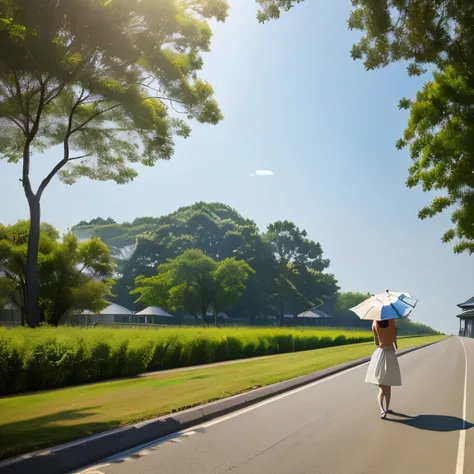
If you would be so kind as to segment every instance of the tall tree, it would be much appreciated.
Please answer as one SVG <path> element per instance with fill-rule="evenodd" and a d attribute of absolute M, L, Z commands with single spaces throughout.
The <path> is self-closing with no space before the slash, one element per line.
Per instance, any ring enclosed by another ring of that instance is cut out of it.
<path fill-rule="evenodd" d="M 73 232 L 82 237 L 96 236 L 102 239 L 109 247 L 114 255 L 121 255 L 128 245 L 133 242 L 133 253 L 127 258 L 122 260 L 118 270 L 119 278 L 114 289 L 117 295 L 117 302 L 126 306 L 140 308 L 140 302 L 135 303 L 128 293 L 134 288 L 135 277 L 142 275 L 149 277 L 156 273 L 156 268 L 170 259 L 176 258 L 188 249 L 199 249 L 214 260 L 220 260 L 233 256 L 248 261 L 255 237 L 259 235 L 255 223 L 243 217 L 229 206 L 219 203 L 200 203 L 183 207 L 172 213 L 158 218 L 137 218 L 131 223 L 125 223 L 118 225 L 111 225 L 84 223 L 73 227 Z M 95 222 L 103 222 L 103 219 L 96 219 Z"/>
<path fill-rule="evenodd" d="M 148 278 L 140 275 L 136 280 L 136 287 L 131 293 L 139 296 L 139 300 L 148 305 L 159 305 L 171 311 L 183 310 L 195 315 L 200 315 L 205 322 L 208 312 L 226 309 L 234 304 L 242 294 L 245 288 L 244 283 L 253 271 L 247 263 L 232 258 L 217 262 L 205 255 L 202 251 L 193 249 L 183 252 L 179 257 L 159 266 L 157 275 Z"/>
<path fill-rule="evenodd" d="M 321 303 L 324 293 L 315 291 L 315 284 L 319 274 L 329 266 L 329 260 L 323 258 L 323 252 L 320 244 L 308 239 L 306 231 L 299 228 L 291 221 L 278 221 L 269 225 L 265 236 L 276 259 L 278 268 L 277 287 L 277 302 L 279 317 L 281 322 L 287 307 L 292 308 L 293 314 Z M 336 285 L 334 289 L 332 296 L 337 290 Z"/>
<path fill-rule="evenodd" d="M 323 258 L 321 246 L 308 238 L 305 231 L 298 229 L 292 222 L 278 222 L 270 226 L 268 233 L 261 235 L 254 221 L 245 218 L 224 203 L 199 203 L 179 209 L 171 214 L 157 218 L 137 218 L 133 222 L 116 225 L 105 224 L 105 220 L 100 218 L 94 220 L 98 225 L 84 222 L 72 228 L 75 233 L 84 237 L 94 235 L 104 240 L 112 250 L 119 244 L 124 246 L 130 237 L 138 240 L 130 259 L 124 262 L 120 271 L 121 275 L 114 289 L 119 304 L 142 310 L 143 300 L 136 301 L 129 293 L 134 287 L 135 279 L 139 276 L 152 277 L 159 265 L 176 258 L 188 249 L 199 249 L 206 255 L 217 261 L 232 257 L 246 261 L 254 271 L 246 283 L 244 294 L 232 308 L 230 314 L 262 321 L 267 316 L 282 316 L 286 310 L 296 313 L 334 297 L 338 289 L 335 276 L 325 272 L 330 260 Z M 116 233 L 117 228 L 123 230 Z"/>
<path fill-rule="evenodd" d="M 449 0 L 352 0 L 353 9 L 350 14 L 349 28 L 363 32 L 362 38 L 352 47 L 352 58 L 362 60 L 367 70 L 373 70 L 400 61 L 408 62 L 407 71 L 410 76 L 418 76 L 430 72 L 433 78 L 426 81 L 414 100 L 403 98 L 399 104 L 399 109 L 408 109 L 411 114 L 403 136 L 397 143 L 398 150 L 409 146 L 413 165 L 409 168 L 408 187 L 420 186 L 424 191 L 439 193 L 429 205 L 420 210 L 419 217 L 425 219 L 450 209 L 453 226 L 442 237 L 443 242 L 457 241 L 453 251 L 474 253 L 474 147 L 474 3 L 469 1 Z M 279 17 L 281 12 L 297 4 L 300 0 L 257 0 L 262 8 L 258 16 L 262 22 Z"/>
<path fill-rule="evenodd" d="M 44 191 L 57 174 L 68 185 L 81 177 L 125 183 L 133 179 L 138 172 L 131 165 L 138 163 L 152 167 L 157 160 L 170 158 L 173 153 L 175 136 L 189 137 L 189 122 L 180 116 L 200 122 L 215 124 L 223 119 L 210 85 L 196 75 L 203 65 L 201 53 L 209 51 L 212 32 L 208 24 L 209 19 L 225 20 L 228 6 L 225 0 L 129 0 L 107 1 L 85 0 L 35 0 L 0 0 L 0 156 L 11 162 L 22 162 L 22 183 L 30 211 L 30 227 L 26 274 L 27 312 L 30 325 L 35 326 L 40 323 L 38 269 L 38 257 L 41 219 L 40 204 Z M 30 169 L 35 152 L 42 152 L 56 145 L 62 145 L 62 156 L 35 191 L 31 182 Z"/>
<path fill-rule="evenodd" d="M 277 262 L 270 246 L 266 238 L 258 233 L 251 232 L 245 239 L 245 245 L 239 245 L 237 240 L 234 254 L 247 262 L 251 266 L 255 273 L 251 275 L 247 283 L 245 292 L 240 300 L 235 305 L 231 312 L 240 317 L 245 317 L 250 318 L 253 324 L 257 319 L 262 323 L 266 317 L 276 315 L 276 304 L 278 296 L 278 283 L 279 271 Z"/>
<path fill-rule="evenodd" d="M 20 221 L 15 224 L 10 226 L 0 226 L 0 275 L 3 297 L 11 300 L 22 310 L 22 322 L 25 322 L 26 315 L 25 311 L 26 291 L 26 272 L 27 246 L 29 230 L 29 221 Z M 46 223 L 42 223 L 41 228 L 39 246 L 39 264 L 40 266 L 47 260 L 54 248 L 56 240 L 59 238 L 59 234 L 53 227 Z"/>
<path fill-rule="evenodd" d="M 367 70 L 379 68 L 401 60 L 408 61 L 407 72 L 412 75 L 419 75 L 424 73 L 429 65 L 442 69 L 448 64 L 472 70 L 474 66 L 472 59 L 474 53 L 473 44 L 473 26 L 474 7 L 473 3 L 454 0 L 388 0 L 381 2 L 375 2 L 371 0 L 352 0 L 353 8 L 350 15 L 349 28 L 364 32 L 362 37 L 352 50 L 353 59 L 362 59 Z"/>
<path fill-rule="evenodd" d="M 408 75 L 420 75 L 432 70 L 432 80 L 426 81 L 414 100 L 402 99 L 399 104 L 400 109 L 410 109 L 410 117 L 403 138 L 398 141 L 397 148 L 409 146 L 413 164 L 410 168 L 407 183 L 409 187 L 421 186 L 424 191 L 436 191 L 440 193 L 431 203 L 419 212 L 420 219 L 431 217 L 448 209 L 453 209 L 451 216 L 453 227 L 444 234 L 442 241 L 447 242 L 458 239 L 454 252 L 468 251 L 474 253 L 474 128 L 474 3 L 455 0 L 415 0 L 374 2 L 370 0 L 356 0 L 349 21 L 350 28 L 363 31 L 364 35 L 351 51 L 354 59 L 362 59 L 367 70 L 386 66 L 400 60 L 408 61 Z"/>
<path fill-rule="evenodd" d="M 112 295 L 111 290 L 113 282 L 110 278 L 113 271 L 113 266 L 107 246 L 96 237 L 80 243 L 75 235 L 68 234 L 60 241 L 58 231 L 46 223 L 42 223 L 40 235 L 39 254 L 40 310 L 45 321 L 56 326 L 61 317 L 71 310 L 84 310 L 99 311 L 108 304 L 106 299 Z M 25 319 L 26 287 L 26 266 L 29 225 L 28 221 L 22 221 L 10 226 L 0 226 L 0 298 L 13 300 L 21 310 L 23 323 Z"/>
<path fill-rule="evenodd" d="M 109 250 L 105 244 L 95 237 L 80 243 L 75 235 L 68 234 L 63 237 L 62 242 L 57 242 L 48 258 L 41 265 L 39 274 L 40 280 L 40 307 L 45 321 L 55 326 L 59 323 L 60 319 L 70 311 L 79 310 L 99 311 L 103 309 L 109 304 L 108 300 L 112 295 L 112 287 L 114 282 L 111 278 L 114 268 Z"/>
<path fill-rule="evenodd" d="M 219 311 L 224 311 L 230 308 L 238 301 L 245 291 L 247 280 L 254 272 L 250 266 L 245 261 L 234 258 L 227 258 L 220 262 L 217 266 L 213 274 L 215 285 L 213 307 L 215 316 Z"/>

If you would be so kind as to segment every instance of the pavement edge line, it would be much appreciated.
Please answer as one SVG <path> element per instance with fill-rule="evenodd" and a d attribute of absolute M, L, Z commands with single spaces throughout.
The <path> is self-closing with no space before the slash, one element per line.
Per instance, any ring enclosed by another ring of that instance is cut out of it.
<path fill-rule="evenodd" d="M 300 387 L 317 381 L 369 362 L 369 356 L 305 375 L 222 399 L 175 413 L 135 424 L 101 433 L 85 438 L 59 445 L 49 449 L 44 449 L 22 455 L 0 462 L 0 474 L 26 474 L 32 472 L 46 472 L 50 474 L 65 474 L 93 464 L 116 454 L 173 434 L 190 427 L 222 416 Z M 427 344 L 402 350 L 396 354 L 399 357 L 441 342 L 437 341 Z"/>

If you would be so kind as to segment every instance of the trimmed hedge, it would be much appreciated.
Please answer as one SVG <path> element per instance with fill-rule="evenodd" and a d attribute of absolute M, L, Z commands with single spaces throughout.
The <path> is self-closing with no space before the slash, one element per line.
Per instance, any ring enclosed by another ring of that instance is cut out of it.
<path fill-rule="evenodd" d="M 100 327 L 88 328 L 59 327 L 43 327 L 38 329 L 18 328 L 10 329 L 0 328 L 0 395 L 63 387 L 115 378 L 131 376 L 146 372 L 252 357 L 315 349 L 325 347 L 371 341 L 372 336 L 370 332 L 331 330 L 265 329 L 168 328 L 150 329 L 124 329 Z"/>

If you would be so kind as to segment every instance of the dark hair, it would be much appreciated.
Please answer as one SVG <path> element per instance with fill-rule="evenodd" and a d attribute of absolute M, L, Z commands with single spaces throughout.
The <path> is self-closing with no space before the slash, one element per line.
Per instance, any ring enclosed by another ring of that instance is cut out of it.
<path fill-rule="evenodd" d="M 378 326 L 381 328 L 388 328 L 389 324 L 389 320 L 385 320 L 383 321 L 377 321 Z"/>

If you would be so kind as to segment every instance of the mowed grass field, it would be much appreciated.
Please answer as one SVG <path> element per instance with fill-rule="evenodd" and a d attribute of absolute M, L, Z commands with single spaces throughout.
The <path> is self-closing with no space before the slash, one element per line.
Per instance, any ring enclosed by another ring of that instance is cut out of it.
<path fill-rule="evenodd" d="M 237 394 L 260 387 L 310 373 L 369 355 L 374 351 L 374 343 L 360 343 L 350 345 L 265 357 L 259 359 L 209 367 L 170 371 L 137 378 L 110 381 L 26 395 L 0 398 L 0 459 L 37 449 L 48 447 L 120 426 L 148 419 Z M 399 339 L 400 349 L 442 340 L 445 336 L 428 336 Z"/>

